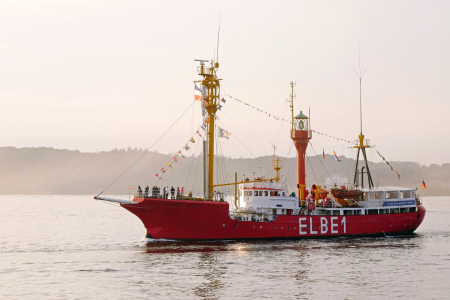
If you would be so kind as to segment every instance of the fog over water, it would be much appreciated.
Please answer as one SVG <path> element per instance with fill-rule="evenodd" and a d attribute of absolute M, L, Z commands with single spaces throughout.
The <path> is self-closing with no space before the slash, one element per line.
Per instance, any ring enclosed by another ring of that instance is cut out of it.
<path fill-rule="evenodd" d="M 450 292 L 448 281 L 450 274 L 450 225 L 448 220 L 450 197 L 425 197 L 423 202 L 427 210 L 426 218 L 414 235 L 382 238 L 339 238 L 323 240 L 188 242 L 142 240 L 146 232 L 139 219 L 124 209 L 84 196 L 35 196 L 1 195 L 0 260 L 0 299 L 233 299 L 441 299 L 447 299 Z M 127 195 L 116 195 L 112 197 L 123 198 Z"/>

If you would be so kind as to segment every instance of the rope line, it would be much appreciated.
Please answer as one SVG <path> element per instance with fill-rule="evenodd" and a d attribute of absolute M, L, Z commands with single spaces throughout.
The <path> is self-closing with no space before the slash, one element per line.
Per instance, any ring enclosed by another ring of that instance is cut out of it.
<path fill-rule="evenodd" d="M 194 100 L 191 104 L 166 131 L 152 144 L 150 148 L 145 151 L 133 164 L 129 167 L 118 177 L 100 193 L 97 196 L 97 197 L 101 195 L 119 179 L 129 170 L 146 154 L 150 151 L 165 134 L 178 122 L 181 118 L 191 107 L 195 102 L 197 100 Z"/>

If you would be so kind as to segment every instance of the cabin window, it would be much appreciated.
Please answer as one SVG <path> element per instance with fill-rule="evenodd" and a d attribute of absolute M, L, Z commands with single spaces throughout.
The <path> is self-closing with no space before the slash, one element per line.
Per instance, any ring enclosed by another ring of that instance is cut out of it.
<path fill-rule="evenodd" d="M 244 194 L 244 192 L 242 191 L 240 191 L 240 196 L 243 196 Z"/>
<path fill-rule="evenodd" d="M 379 212 L 381 214 L 388 214 L 389 212 L 389 210 L 387 209 L 380 209 Z"/>
<path fill-rule="evenodd" d="M 333 210 L 333 215 L 340 215 L 340 211 L 338 210 Z"/>
<path fill-rule="evenodd" d="M 259 196 L 263 196 L 263 191 L 259 191 Z"/>
<path fill-rule="evenodd" d="M 407 212 L 407 208 L 400 208 L 400 213 L 406 213 Z"/>
<path fill-rule="evenodd" d="M 386 192 L 386 199 L 398 199 L 398 193 L 396 192 Z"/>
<path fill-rule="evenodd" d="M 270 191 L 270 196 L 274 196 L 275 195 L 273 191 Z"/>
<path fill-rule="evenodd" d="M 268 196 L 268 191 L 264 191 L 265 196 Z"/>
<path fill-rule="evenodd" d="M 371 198 L 368 198 L 372 200 L 381 199 L 381 193 L 379 192 L 375 192 L 377 193 L 369 193 L 369 197 Z"/>
<path fill-rule="evenodd" d="M 248 196 L 248 191 L 245 191 L 244 194 L 244 196 Z"/>
<path fill-rule="evenodd" d="M 344 215 L 352 215 L 352 210 L 344 210 Z"/>
<path fill-rule="evenodd" d="M 258 196 L 259 195 L 258 191 L 254 191 L 254 196 Z"/>
<path fill-rule="evenodd" d="M 285 196 L 285 192 L 283 192 L 282 195 Z"/>
<path fill-rule="evenodd" d="M 252 196 L 252 191 L 249 191 L 248 193 L 249 195 L 247 196 Z"/>
<path fill-rule="evenodd" d="M 374 215 L 378 214 L 378 210 L 376 209 L 369 209 L 368 211 L 368 215 Z"/>
<path fill-rule="evenodd" d="M 401 192 L 401 198 L 411 198 L 411 192 L 409 191 L 405 191 L 407 192 Z"/>

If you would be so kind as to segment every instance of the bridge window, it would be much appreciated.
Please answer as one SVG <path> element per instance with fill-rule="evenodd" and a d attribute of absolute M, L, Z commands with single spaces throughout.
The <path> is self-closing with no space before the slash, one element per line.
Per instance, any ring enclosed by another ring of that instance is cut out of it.
<path fill-rule="evenodd" d="M 381 214 L 388 214 L 389 213 L 389 209 L 380 209 L 379 212 Z"/>
<path fill-rule="evenodd" d="M 259 196 L 263 196 L 263 191 L 259 191 Z"/>
<path fill-rule="evenodd" d="M 258 196 L 259 195 L 258 191 L 254 191 L 254 196 Z"/>
<path fill-rule="evenodd" d="M 252 196 L 252 191 L 250 191 L 248 192 L 249 196 Z"/>
<path fill-rule="evenodd" d="M 373 200 L 377 199 L 381 199 L 381 193 L 379 192 L 375 192 L 377 193 L 369 193 L 369 199 Z"/>
<path fill-rule="evenodd" d="M 386 199 L 398 199 L 398 193 L 396 192 L 387 192 L 386 195 Z"/>
<path fill-rule="evenodd" d="M 411 191 L 407 191 L 405 192 L 401 192 L 401 198 L 409 198 L 413 197 L 411 195 Z"/>
<path fill-rule="evenodd" d="M 268 191 L 264 191 L 265 196 L 268 196 Z"/>
<path fill-rule="evenodd" d="M 244 196 L 248 196 L 248 191 L 245 191 L 244 194 Z"/>

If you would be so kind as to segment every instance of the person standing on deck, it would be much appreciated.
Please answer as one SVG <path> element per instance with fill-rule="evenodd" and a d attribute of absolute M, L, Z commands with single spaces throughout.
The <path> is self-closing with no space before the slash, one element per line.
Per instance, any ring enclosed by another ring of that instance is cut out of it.
<path fill-rule="evenodd" d="M 169 192 L 169 188 L 167 186 L 165 189 L 165 199 L 168 199 Z"/>
<path fill-rule="evenodd" d="M 180 199 L 183 199 L 184 188 L 182 186 L 181 189 L 180 194 L 181 192 L 180 196 Z"/>
<path fill-rule="evenodd" d="M 180 191 L 179 187 L 177 187 L 176 194 L 176 199 L 180 199 Z"/>
<path fill-rule="evenodd" d="M 175 190 L 173 186 L 172 186 L 170 190 L 171 194 L 171 199 L 176 199 L 174 198 L 175 196 Z"/>

